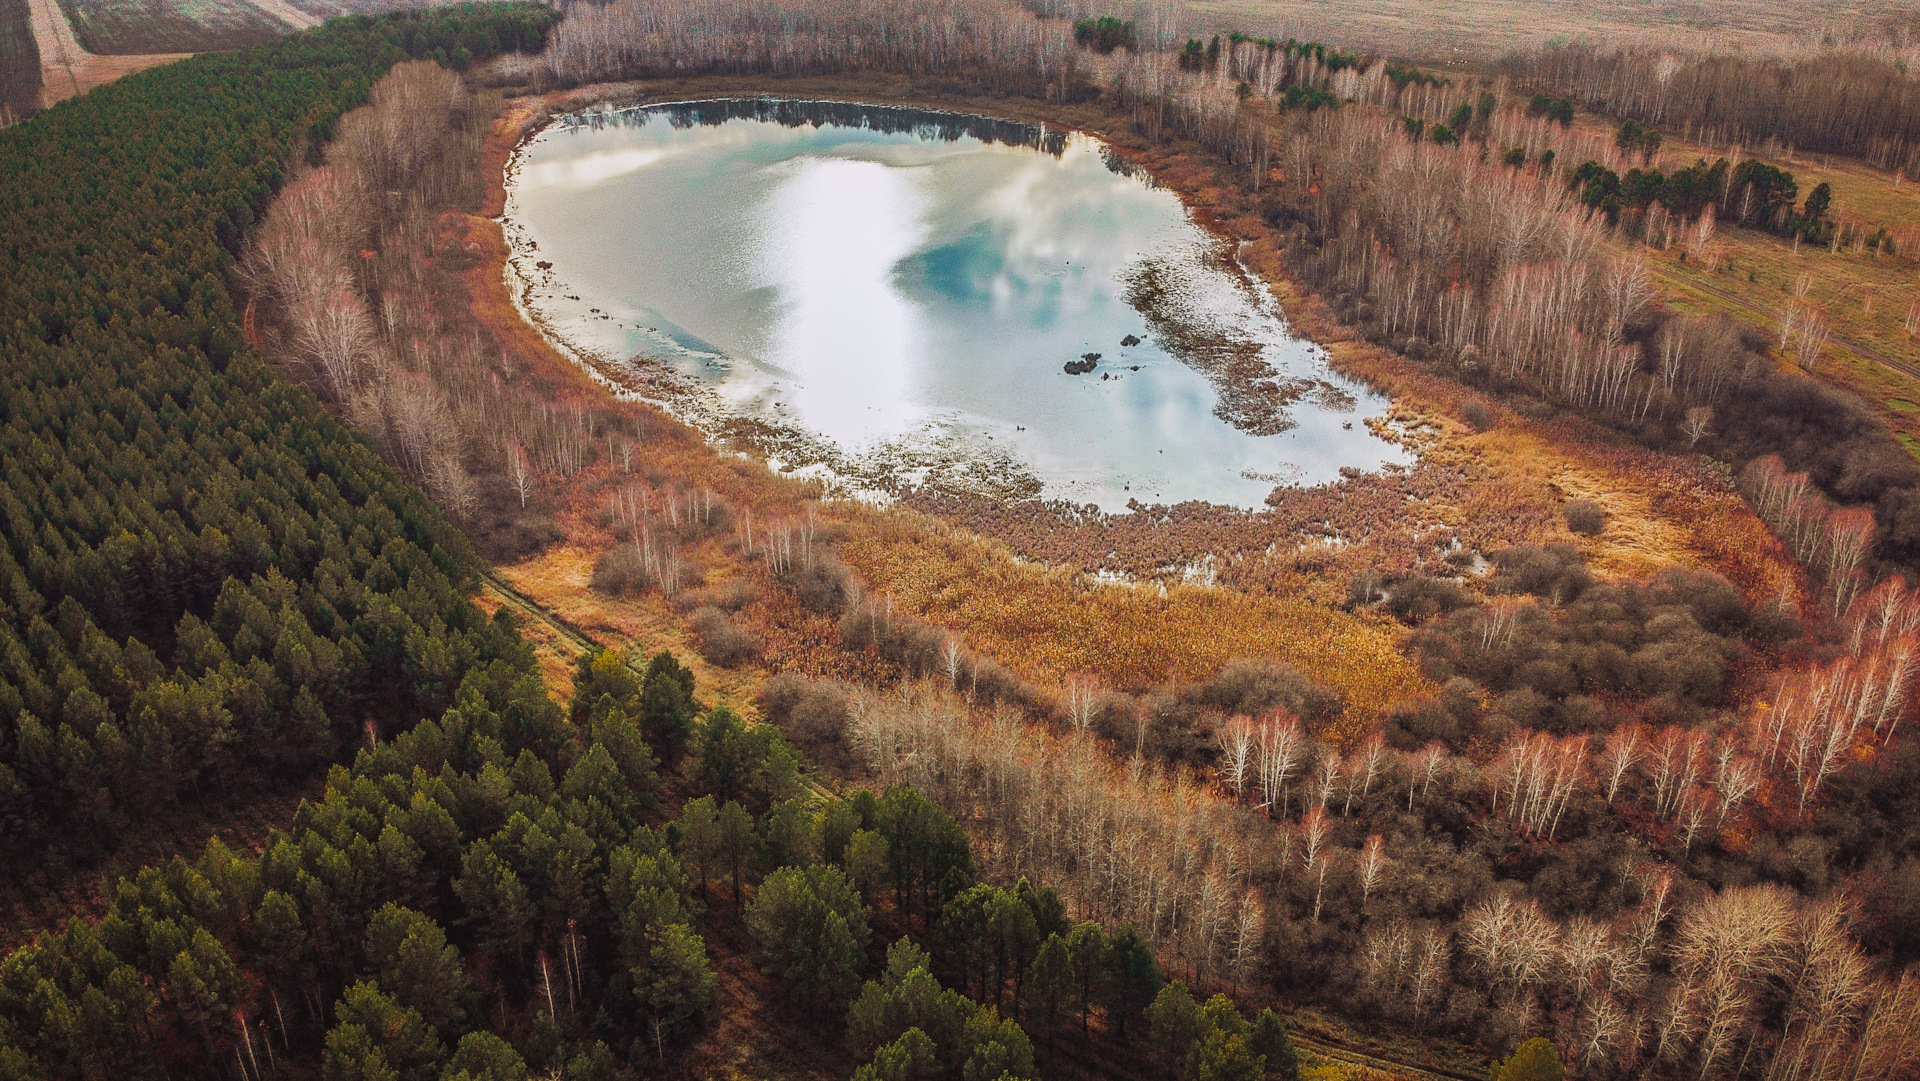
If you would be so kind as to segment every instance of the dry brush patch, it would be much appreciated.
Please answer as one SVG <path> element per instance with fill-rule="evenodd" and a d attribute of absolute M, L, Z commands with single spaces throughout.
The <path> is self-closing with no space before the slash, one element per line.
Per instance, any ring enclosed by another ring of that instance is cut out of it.
<path fill-rule="evenodd" d="M 854 526 L 843 548 L 847 561 L 865 576 L 871 587 L 915 615 L 955 631 L 1028 678 L 1056 684 L 1075 672 L 1091 674 L 1111 686 L 1140 690 L 1158 683 L 1191 683 L 1205 678 L 1238 657 L 1278 657 L 1347 697 L 1349 724 L 1367 725 L 1392 705 L 1428 694 L 1431 689 L 1399 652 L 1395 631 L 1305 600 L 1216 588 L 1089 585 L 1075 572 L 1020 563 L 1001 545 L 931 519 L 915 521 L 898 512 L 862 530 Z"/>

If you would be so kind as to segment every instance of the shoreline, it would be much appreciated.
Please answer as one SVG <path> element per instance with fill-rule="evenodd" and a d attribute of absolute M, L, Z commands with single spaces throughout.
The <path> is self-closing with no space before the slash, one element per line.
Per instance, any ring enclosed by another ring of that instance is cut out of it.
<path fill-rule="evenodd" d="M 941 506 L 939 520 L 1004 544 L 1019 558 L 1104 578 L 1156 579 L 1158 569 L 1214 554 L 1225 569 L 1220 585 L 1250 593 L 1303 596 L 1326 608 L 1344 604 L 1346 578 L 1365 568 L 1390 574 L 1415 572 L 1445 537 L 1486 552 L 1522 543 L 1574 543 L 1603 577 L 1646 578 L 1666 566 L 1714 570 L 1732 579 L 1749 599 L 1804 594 L 1802 578 L 1726 478 L 1701 462 L 1627 446 L 1619 436 L 1559 411 L 1535 420 L 1365 339 L 1337 320 L 1325 299 L 1302 288 L 1284 264 L 1284 240 L 1256 214 L 1239 177 L 1224 178 L 1205 154 L 1184 144 L 1146 145 L 1103 100 L 1068 104 L 930 90 L 905 76 L 785 77 L 709 76 L 609 83 L 513 96 L 487 149 L 488 211 L 504 211 L 505 161 L 545 121 L 562 112 L 626 104 L 773 97 L 927 108 L 1037 124 L 1098 137 L 1118 159 L 1173 192 L 1198 228 L 1233 245 L 1234 254 L 1285 313 L 1290 329 L 1323 348 L 1329 369 L 1392 397 L 1381 431 L 1418 454 L 1410 471 L 1339 480 L 1316 488 L 1276 488 L 1265 509 L 1142 505 L 1089 517 L 1083 507 L 973 500 L 970 507 Z M 1559 519 L 1558 506 L 1578 497 L 1598 499 L 1616 525 L 1599 538 L 1572 534 Z M 1476 400 L 1492 408 L 1497 423 L 1483 432 L 1462 420 L 1461 407 Z M 515 312 L 514 320 L 558 359 L 560 353 Z M 1174 534 L 1188 560 L 1165 558 Z M 1287 179 L 1274 168 L 1269 183 Z"/>
<path fill-rule="evenodd" d="M 1240 481 L 1268 484 L 1260 493 L 1208 505 L 1259 515 L 1276 485 L 1322 487 L 1354 473 L 1410 468 L 1419 462 L 1420 445 L 1395 418 L 1395 402 L 1379 385 L 1336 367 L 1326 346 L 1300 334 L 1270 283 L 1242 257 L 1246 241 L 1224 232 L 1178 192 L 1123 155 L 1124 148 L 1093 130 L 954 107 L 937 108 L 851 96 L 762 92 L 653 98 L 632 84 L 619 84 L 583 103 L 586 87 L 555 103 L 548 94 L 527 115 L 497 174 L 498 197 L 488 200 L 508 249 L 502 273 L 515 310 L 557 351 L 618 397 L 646 402 L 698 431 L 719 451 L 750 451 L 777 473 L 818 479 L 830 495 L 884 505 L 915 496 L 969 497 L 1008 502 L 1074 502 L 1101 489 L 1116 504 L 1124 475 L 1088 476 L 1079 471 L 1048 477 L 1028 454 L 993 445 L 991 433 L 1015 422 L 946 408 L 906 431 L 851 448 L 797 424 L 734 404 L 712 384 L 645 350 L 623 360 L 562 330 L 535 295 L 568 293 L 518 208 L 518 183 L 534 142 L 563 124 L 568 132 L 641 111 L 713 103 L 764 103 L 772 108 L 822 106 L 921 114 L 979 125 L 1016 125 L 1030 131 L 971 133 L 987 142 L 1032 147 L 1057 156 L 1073 138 L 1100 156 L 1107 169 L 1172 196 L 1196 244 L 1191 267 L 1141 255 L 1112 286 L 1145 322 L 1162 352 L 1213 392 L 1210 421 L 1252 439 L 1296 431 L 1306 410 L 1309 444 L 1343 445 L 1334 422 L 1351 413 L 1342 427 L 1360 441 L 1351 450 L 1360 460 L 1311 476 L 1301 464 L 1314 456 L 1250 465 L 1236 474 Z M 805 117 L 778 122 L 867 128 L 866 117 Z M 873 124 L 875 131 L 918 131 L 917 115 Z M 1207 298 L 1221 288 L 1231 296 L 1222 312 Z M 1140 477 L 1131 477 L 1137 499 L 1149 497 Z M 1147 288 L 1171 271 L 1173 284 Z"/>

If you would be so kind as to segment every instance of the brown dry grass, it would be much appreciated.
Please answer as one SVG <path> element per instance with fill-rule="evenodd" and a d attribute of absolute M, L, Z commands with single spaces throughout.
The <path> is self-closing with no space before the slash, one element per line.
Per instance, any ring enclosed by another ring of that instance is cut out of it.
<path fill-rule="evenodd" d="M 1396 631 L 1302 599 L 1193 587 L 1091 585 L 1072 571 L 1019 562 L 1003 545 L 910 512 L 871 516 L 856 525 L 844 548 L 846 559 L 895 604 L 970 641 L 990 641 L 999 660 L 1031 679 L 1054 683 L 1067 673 L 1088 672 L 1110 685 L 1138 689 L 1157 683 L 1181 684 L 1205 679 L 1234 658 L 1276 656 L 1345 694 L 1357 719 L 1368 722 L 1393 705 L 1432 690 L 1399 650 Z"/>
<path fill-rule="evenodd" d="M 1093 586 L 1073 568 L 1026 562 L 1004 544 L 912 512 L 833 502 L 817 508 L 823 531 L 841 537 L 841 556 L 896 608 L 960 635 L 969 645 L 1046 687 L 1080 672 L 1126 687 L 1202 679 L 1237 656 L 1278 656 L 1347 695 L 1356 725 L 1433 690 L 1401 653 L 1402 629 L 1334 608 L 1351 573 L 1367 565 L 1367 544 L 1355 544 L 1304 575 L 1286 570 L 1264 594 L 1228 589 Z M 1723 478 L 1696 463 L 1647 454 L 1567 417 L 1540 422 L 1503 410 L 1494 430 L 1475 433 L 1457 418 L 1474 393 L 1356 338 L 1315 298 L 1303 296 L 1287 281 L 1275 239 L 1233 186 L 1181 151 L 1129 151 L 1185 199 L 1203 224 L 1247 243 L 1242 256 L 1270 283 L 1299 330 L 1330 348 L 1335 365 L 1392 393 L 1395 419 L 1414 432 L 1427 468 L 1455 472 L 1460 481 L 1420 514 L 1442 521 L 1475 547 L 1565 541 L 1581 545 L 1600 572 L 1640 578 L 1667 564 L 1719 570 L 1756 598 L 1793 590 L 1797 572 Z M 617 86 L 514 101 L 486 146 L 490 191 L 482 213 L 447 220 L 481 262 L 461 275 L 478 318 L 556 398 L 645 413 L 656 432 L 640 454 L 646 466 L 682 488 L 710 487 L 731 507 L 752 512 L 757 522 L 800 517 L 817 492 L 739 456 L 720 455 L 692 431 L 639 404 L 612 405 L 604 389 L 558 353 L 514 309 L 504 281 L 505 243 L 492 215 L 502 206 L 501 175 L 512 147 L 547 111 L 629 96 L 633 88 Z M 551 509 L 569 541 L 503 573 L 516 588 L 609 642 L 694 654 L 683 616 L 693 602 L 669 604 L 656 595 L 614 600 L 587 589 L 592 562 L 616 538 L 597 522 L 606 487 L 627 482 L 603 462 L 550 493 Z M 687 552 L 704 569 L 709 591 L 741 578 L 764 587 L 739 616 L 766 644 L 760 662 L 736 672 L 695 665 L 717 699 L 744 707 L 767 672 L 786 670 L 868 682 L 893 678 L 884 661 L 836 649 L 832 620 L 800 611 L 730 539 L 708 539 Z M 975 109 L 1103 133 L 1124 148 L 1131 139 L 1113 117 L 1091 107 L 937 99 L 903 81 L 809 79 L 778 83 L 780 92 Z M 1595 539 L 1568 534 L 1558 510 L 1572 498 L 1594 498 L 1611 512 L 1610 528 Z M 705 79 L 649 86 L 651 100 L 767 89 L 764 81 Z"/>

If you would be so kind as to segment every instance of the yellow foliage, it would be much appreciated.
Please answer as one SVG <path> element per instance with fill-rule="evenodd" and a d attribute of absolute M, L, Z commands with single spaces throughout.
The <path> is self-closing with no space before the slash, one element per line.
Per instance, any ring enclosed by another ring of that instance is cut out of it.
<path fill-rule="evenodd" d="M 1093 585 L 1074 573 L 1016 561 L 1000 544 L 919 516 L 896 513 L 887 519 L 865 518 L 852 524 L 841 553 L 877 593 L 888 595 L 896 607 L 962 635 L 967 641 L 1030 679 L 1054 684 L 1072 673 L 1088 673 L 1113 686 L 1129 688 L 1203 680 L 1237 657 L 1275 657 L 1293 665 L 1310 678 L 1345 694 L 1354 722 L 1372 721 L 1393 705 L 1434 692 L 1431 686 L 1399 651 L 1396 632 L 1345 613 L 1289 597 L 1248 595 L 1218 588 Z"/>

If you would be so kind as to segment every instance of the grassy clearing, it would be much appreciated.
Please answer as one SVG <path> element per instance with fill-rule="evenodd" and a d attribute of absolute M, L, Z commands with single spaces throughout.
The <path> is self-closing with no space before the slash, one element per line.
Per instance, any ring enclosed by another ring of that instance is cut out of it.
<path fill-rule="evenodd" d="M 1882 415 L 1911 450 L 1920 439 L 1920 379 L 1898 366 L 1920 373 L 1920 338 L 1906 330 L 1909 313 L 1920 299 L 1920 183 L 1852 160 L 1823 155 L 1794 155 L 1776 148 L 1759 159 L 1794 173 L 1802 200 L 1818 183 L 1831 183 L 1835 194 L 1834 216 L 1868 235 L 1885 228 L 1909 246 L 1898 255 L 1806 245 L 1756 230 L 1722 227 L 1714 243 L 1718 260 L 1688 260 L 1678 244 L 1668 250 L 1646 249 L 1656 283 L 1670 306 L 1687 314 L 1724 313 L 1777 341 L 1780 314 L 1798 299 L 1816 306 L 1832 323 L 1833 338 L 1813 373 L 1880 405 Z M 1729 148 L 1705 146 L 1670 134 L 1658 165 L 1667 169 L 1728 154 Z M 1601 120 L 1586 120 L 1582 126 L 1601 126 Z"/>
<path fill-rule="evenodd" d="M 1223 589 L 1091 586 L 1073 572 L 1018 562 L 1004 546 L 920 516 L 898 513 L 872 516 L 855 527 L 844 549 L 848 560 L 878 590 L 914 614 L 974 641 L 989 640 L 998 659 L 1030 678 L 1052 683 L 1068 673 L 1089 672 L 1108 685 L 1139 689 L 1158 683 L 1186 683 L 1206 678 L 1235 658 L 1277 656 L 1345 695 L 1359 720 L 1370 720 L 1392 705 L 1432 690 L 1399 651 L 1396 631 L 1301 599 L 1247 595 Z"/>

